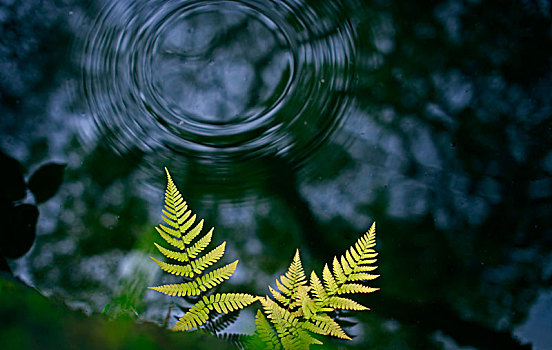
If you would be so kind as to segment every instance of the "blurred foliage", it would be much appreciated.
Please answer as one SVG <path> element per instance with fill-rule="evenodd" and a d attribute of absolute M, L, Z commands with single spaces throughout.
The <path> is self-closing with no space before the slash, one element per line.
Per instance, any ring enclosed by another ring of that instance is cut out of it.
<path fill-rule="evenodd" d="M 73 311 L 69 309 L 61 302 L 47 299 L 36 291 L 9 277 L 2 275 L 0 279 L 0 317 L 1 321 L 0 334 L 0 348 L 7 350 L 22 349 L 155 349 L 182 348 L 207 349 L 228 349 L 232 348 L 225 343 L 205 334 L 197 333 L 189 334 L 184 337 L 178 334 L 167 332 L 161 329 L 157 325 L 146 323 L 139 324 L 130 319 L 120 318 L 113 320 L 108 320 L 102 316 L 95 316 L 89 317 L 80 311 Z"/>

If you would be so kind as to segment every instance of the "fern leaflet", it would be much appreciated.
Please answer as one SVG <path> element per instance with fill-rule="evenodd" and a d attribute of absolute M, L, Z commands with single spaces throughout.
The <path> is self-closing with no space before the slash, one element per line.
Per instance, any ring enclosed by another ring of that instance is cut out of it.
<path fill-rule="evenodd" d="M 372 265 L 376 262 L 377 254 L 373 248 L 375 244 L 375 222 L 368 231 L 340 257 L 334 257 L 330 268 L 326 263 L 322 271 L 323 283 L 313 270 L 308 282 L 304 273 L 298 249 L 289 268 L 276 282 L 277 290 L 269 286 L 269 290 L 274 300 L 267 296 L 261 300 L 266 318 L 260 313 L 256 314 L 257 335 L 273 348 L 279 348 L 275 345 L 276 335 L 282 349 L 308 349 L 311 344 L 321 343 L 309 333 L 349 340 L 351 339 L 333 317 L 335 310 L 365 311 L 370 309 L 353 300 L 343 297 L 344 294 L 367 293 L 379 290 L 360 283 L 371 280 L 380 276 L 368 273 L 378 268 Z"/>
<path fill-rule="evenodd" d="M 166 167 L 167 187 L 165 193 L 165 202 L 162 211 L 162 219 L 164 223 L 159 225 L 156 230 L 164 241 L 177 250 L 168 249 L 156 243 L 155 245 L 161 254 L 173 262 L 167 262 L 151 257 L 164 271 L 174 275 L 181 276 L 185 279 L 184 283 L 163 285 L 148 288 L 170 296 L 193 297 L 199 298 L 177 322 L 172 330 L 183 331 L 198 327 L 204 327 L 213 314 L 226 314 L 233 311 L 242 309 L 256 301 L 258 297 L 247 294 L 235 293 L 209 294 L 213 288 L 231 277 L 237 268 L 238 260 L 206 273 L 206 270 L 219 261 L 225 253 L 226 242 L 222 243 L 207 253 L 203 252 L 211 242 L 214 228 L 210 229 L 205 235 L 201 236 L 204 220 L 195 223 L 196 217 L 188 207 L 173 181 Z"/>

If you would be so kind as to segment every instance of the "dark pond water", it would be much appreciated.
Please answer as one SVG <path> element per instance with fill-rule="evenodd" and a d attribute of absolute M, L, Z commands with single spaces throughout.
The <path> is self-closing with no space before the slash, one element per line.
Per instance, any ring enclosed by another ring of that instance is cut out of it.
<path fill-rule="evenodd" d="M 382 290 L 358 299 L 373 310 L 357 317 L 358 324 L 350 331 L 358 336 L 342 348 L 447 349 L 505 349 L 531 343 L 535 349 L 552 349 L 552 289 L 552 36 L 551 7 L 547 1 L 337 1 L 246 1 L 5 1 L 0 1 L 0 151 L 22 163 L 28 176 L 46 162 L 67 163 L 63 183 L 54 197 L 38 205 L 37 241 L 23 258 L 7 261 L 13 273 L 46 295 L 58 298 L 91 314 L 129 312 L 142 321 L 162 322 L 174 299 L 144 289 L 164 278 L 151 260 L 165 182 L 163 167 L 167 166 L 194 211 L 215 229 L 215 242 L 228 241 L 227 259 L 240 258 L 238 272 L 230 282 L 232 289 L 264 295 L 276 276 L 286 269 L 296 248 L 300 249 L 306 270 L 319 269 L 323 263 L 346 249 L 377 220 L 380 278 L 372 283 Z M 245 312 L 238 328 L 249 331 L 253 315 Z M 22 202 L 35 203 L 30 191 Z"/>

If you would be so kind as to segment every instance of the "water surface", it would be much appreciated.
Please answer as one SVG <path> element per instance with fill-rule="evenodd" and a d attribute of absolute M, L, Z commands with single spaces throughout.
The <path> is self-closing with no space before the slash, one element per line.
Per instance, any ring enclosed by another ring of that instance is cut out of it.
<path fill-rule="evenodd" d="M 372 283 L 382 291 L 358 299 L 373 310 L 358 317 L 349 348 L 454 348 L 467 345 L 478 349 L 511 348 L 532 342 L 537 350 L 552 347 L 552 340 L 544 335 L 549 319 L 552 229 L 552 173 L 551 32 L 550 9 L 544 2 L 484 1 L 367 2 L 363 1 L 240 1 L 42 1 L 5 2 L 0 5 L 0 149 L 25 165 L 28 174 L 48 160 L 68 162 L 64 182 L 56 197 L 39 206 L 38 239 L 29 255 L 9 262 L 14 273 L 41 291 L 95 315 L 112 304 L 111 312 L 131 310 L 140 320 L 162 322 L 173 300 L 143 288 L 163 280 L 150 258 L 156 236 L 153 226 L 159 222 L 166 165 L 192 208 L 215 229 L 215 242 L 228 241 L 228 259 L 240 259 L 239 271 L 228 288 L 264 295 L 299 247 L 307 271 L 320 268 L 323 262 L 344 251 L 376 219 L 381 278 Z"/>

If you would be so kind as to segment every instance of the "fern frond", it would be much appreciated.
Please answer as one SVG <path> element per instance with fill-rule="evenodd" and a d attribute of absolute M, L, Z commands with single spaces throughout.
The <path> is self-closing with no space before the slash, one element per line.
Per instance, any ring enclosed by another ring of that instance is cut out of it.
<path fill-rule="evenodd" d="M 364 293 L 371 293 L 376 291 L 380 289 L 366 286 L 359 284 L 355 284 L 351 283 L 349 284 L 345 284 L 339 287 L 337 291 L 337 294 L 343 294 Z"/>
<path fill-rule="evenodd" d="M 283 308 L 275 302 L 266 296 L 265 298 L 259 299 L 263 307 L 264 311 L 267 316 L 272 322 L 276 329 L 277 333 L 283 336 L 289 333 L 291 329 L 295 329 L 298 321 L 289 311 Z"/>
<path fill-rule="evenodd" d="M 191 262 L 191 266 L 193 271 L 197 274 L 201 274 L 204 270 L 218 261 L 225 253 L 225 249 L 226 241 L 225 241 L 205 255 Z"/>
<path fill-rule="evenodd" d="M 202 219 L 197 225 L 186 234 L 182 236 L 182 239 L 185 245 L 189 244 L 190 242 L 194 240 L 201 231 L 203 227 L 204 220 Z M 186 224 L 185 223 L 181 228 L 182 235 L 183 234 L 185 233 L 183 231 L 187 230 Z M 196 216 L 195 214 L 189 221 L 195 220 Z"/>
<path fill-rule="evenodd" d="M 319 306 L 312 300 L 309 294 L 310 287 L 302 286 L 297 289 L 297 303 L 300 307 L 300 313 L 306 320 L 310 319 L 314 315 L 321 311 Z"/>
<path fill-rule="evenodd" d="M 168 227 L 164 225 L 160 224 L 159 227 L 161 230 L 175 238 L 180 239 L 181 237 L 181 235 L 178 229 L 178 225 L 175 223 L 171 223 L 164 217 L 162 216 L 163 219 L 167 222 L 171 224 L 172 227 Z"/>
<path fill-rule="evenodd" d="M 270 286 L 268 286 L 270 293 L 273 295 L 274 299 L 282 304 L 284 304 L 288 302 L 290 300 Z"/>
<path fill-rule="evenodd" d="M 188 310 L 189 311 L 180 318 L 172 329 L 174 331 L 184 331 L 192 329 L 200 326 L 206 323 L 209 318 L 208 316 L 210 311 L 203 300 L 200 300 Z"/>
<path fill-rule="evenodd" d="M 368 274 L 364 273 L 355 273 L 349 275 L 348 278 L 349 281 L 363 281 L 372 280 L 377 278 L 381 275 Z"/>
<path fill-rule="evenodd" d="M 347 276 L 344 271 L 336 257 L 334 257 L 333 264 L 333 270 L 334 276 L 338 284 L 342 284 L 346 282 L 347 278 Z"/>
<path fill-rule="evenodd" d="M 255 319 L 256 328 L 256 332 L 260 339 L 264 342 L 268 349 L 277 350 L 281 350 L 282 348 L 281 344 L 275 331 L 269 322 L 260 310 L 257 310 L 257 313 Z"/>
<path fill-rule="evenodd" d="M 165 193 L 165 202 L 162 211 L 162 218 L 165 224 L 160 224 L 156 229 L 160 236 L 170 245 L 180 250 L 178 251 L 168 249 L 156 243 L 155 244 L 161 254 L 177 263 L 169 263 L 152 258 L 164 271 L 179 276 L 183 276 L 194 280 L 188 280 L 183 283 L 148 287 L 151 289 L 170 296 L 199 296 L 198 301 L 188 309 L 182 309 L 186 312 L 177 322 L 173 329 L 183 331 L 202 326 L 209 320 L 211 313 L 226 314 L 240 309 L 256 301 L 258 297 L 247 294 L 214 294 L 206 296 L 210 290 L 232 276 L 236 269 L 238 260 L 206 273 L 207 269 L 219 261 L 225 253 L 226 241 L 204 254 L 204 251 L 211 242 L 214 229 L 212 228 L 200 238 L 204 223 L 203 219 L 196 223 L 196 215 L 192 213 L 183 199 L 166 168 L 167 186 Z M 209 326 L 215 331 L 218 324 L 211 318 Z"/>
<path fill-rule="evenodd" d="M 321 342 L 311 336 L 303 329 L 302 324 L 294 314 L 285 309 L 269 298 L 265 297 L 259 299 L 263 307 L 264 312 L 273 324 L 277 334 L 284 349 L 308 349 L 310 344 L 322 344 Z"/>
<path fill-rule="evenodd" d="M 302 324 L 302 326 L 303 328 L 313 333 L 321 335 L 328 335 L 329 333 L 327 330 L 322 327 L 318 325 L 314 322 L 310 321 L 307 321 Z"/>
<path fill-rule="evenodd" d="M 311 333 L 336 337 L 343 339 L 351 340 L 334 318 L 327 313 L 339 310 L 364 311 L 370 309 L 355 301 L 341 296 L 342 294 L 363 293 L 369 293 L 380 289 L 366 286 L 356 282 L 372 280 L 380 276 L 368 273 L 378 268 L 370 264 L 375 263 L 377 254 L 372 248 L 375 244 L 375 223 L 363 236 L 340 257 L 334 257 L 331 266 L 325 264 L 322 273 L 323 283 L 314 270 L 311 274 L 308 286 L 299 255 L 298 249 L 287 272 L 275 281 L 279 291 L 269 288 L 274 300 L 267 297 L 260 299 L 263 306 L 263 312 L 269 319 L 259 316 L 257 323 L 262 324 L 265 341 L 274 341 L 273 327 L 284 349 L 308 349 L 310 344 L 321 344 Z"/>
<path fill-rule="evenodd" d="M 208 246 L 211 241 L 214 228 L 211 228 L 209 232 L 195 243 L 192 247 L 187 248 L 186 252 L 189 258 L 194 260 L 197 256 L 199 254 Z"/>
<path fill-rule="evenodd" d="M 154 244 L 160 252 L 161 253 L 166 257 L 170 259 L 182 262 L 185 262 L 189 260 L 188 255 L 187 253 L 183 252 L 176 252 L 165 248 L 161 246 L 154 242 Z"/>
<path fill-rule="evenodd" d="M 375 270 L 379 267 L 377 266 L 363 266 L 359 265 L 355 267 L 354 272 L 370 272 Z M 375 264 L 375 261 L 374 262 Z"/>
<path fill-rule="evenodd" d="M 173 328 L 173 330 L 180 331 L 184 331 L 201 326 L 206 323 L 209 318 L 209 313 L 214 310 L 218 313 L 228 313 L 245 307 L 256 301 L 258 297 L 252 295 L 239 293 L 228 293 L 224 294 L 214 294 L 209 297 L 205 296 L 193 306 L 190 309 L 186 314 L 179 319 Z"/>
<path fill-rule="evenodd" d="M 336 294 L 339 287 L 333 276 L 330 271 L 327 264 L 325 264 L 323 271 L 323 276 L 324 282 L 326 289 L 326 291 L 328 295 L 332 295 Z"/>
<path fill-rule="evenodd" d="M 282 304 L 286 307 L 291 305 L 294 300 L 296 300 L 296 293 L 298 288 L 307 284 L 306 276 L 303 269 L 302 264 L 300 259 L 299 250 L 296 250 L 294 257 L 290 266 L 284 275 L 280 276 L 280 281 L 276 280 L 277 288 L 282 292 L 286 299 Z"/>
<path fill-rule="evenodd" d="M 184 243 L 179 239 L 173 237 L 157 227 L 155 227 L 155 228 L 161 237 L 168 243 L 173 246 L 182 250 L 185 248 Z"/>
<path fill-rule="evenodd" d="M 327 332 L 326 334 L 334 336 L 343 339 L 351 340 L 351 338 L 346 334 L 335 320 L 326 314 L 321 314 L 312 316 L 312 320 L 314 324 Z"/>
<path fill-rule="evenodd" d="M 372 248 L 376 245 L 375 238 L 375 222 L 366 233 L 348 250 L 340 258 L 334 257 L 332 265 L 333 276 L 325 266 L 323 273 L 324 280 L 326 287 L 326 291 L 328 295 L 352 293 L 369 293 L 378 290 L 378 288 L 372 288 L 349 282 L 355 282 L 372 280 L 380 276 L 378 275 L 366 273 L 374 270 L 378 267 L 370 265 L 377 261 L 376 257 L 378 253 Z"/>
<path fill-rule="evenodd" d="M 182 265 L 172 264 L 160 261 L 152 257 L 150 258 L 155 261 L 163 270 L 169 273 L 179 276 L 193 277 L 194 276 L 194 272 L 192 270 L 192 266 L 190 265 Z"/>
<path fill-rule="evenodd" d="M 148 288 L 170 296 L 196 296 L 201 294 L 202 290 L 198 285 L 197 281 L 192 281 L 186 283 L 165 285 L 154 287 L 148 287 Z"/>
<path fill-rule="evenodd" d="M 329 298 L 323 285 L 319 278 L 314 271 L 311 274 L 310 285 L 312 292 L 314 296 L 314 300 L 323 308 L 326 304 Z"/>
<path fill-rule="evenodd" d="M 167 187 L 165 193 L 165 203 L 164 208 L 162 212 L 164 216 L 162 216 L 163 220 L 169 225 L 178 230 L 181 228 L 184 221 L 191 212 L 192 211 L 186 211 L 187 207 L 186 203 L 183 199 L 172 179 L 169 172 L 167 168 L 165 168 L 167 176 Z M 180 234 L 176 237 L 180 237 Z M 181 230 L 180 233 L 183 233 Z"/>
<path fill-rule="evenodd" d="M 204 291 L 208 290 L 221 283 L 225 280 L 230 278 L 235 271 L 237 265 L 239 260 L 232 263 L 220 268 L 213 271 L 197 279 L 197 282 L 201 290 Z"/>
<path fill-rule="evenodd" d="M 346 298 L 335 296 L 331 296 L 330 298 L 329 296 L 327 303 L 331 308 L 336 309 L 338 309 L 360 311 L 370 310 L 370 309 L 364 306 L 353 300 Z"/>

